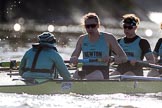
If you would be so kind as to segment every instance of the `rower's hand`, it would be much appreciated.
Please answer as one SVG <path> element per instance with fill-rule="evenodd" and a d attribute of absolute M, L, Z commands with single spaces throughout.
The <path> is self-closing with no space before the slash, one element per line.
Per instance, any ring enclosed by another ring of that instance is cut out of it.
<path fill-rule="evenodd" d="M 137 60 L 129 60 L 129 61 L 132 66 L 136 66 L 135 65 L 137 62 Z"/>
<path fill-rule="evenodd" d="M 78 63 L 78 57 L 74 56 L 73 55 L 70 59 L 70 63 L 74 64 L 72 65 L 77 65 Z"/>
<path fill-rule="evenodd" d="M 101 61 L 101 62 L 110 63 L 114 62 L 115 60 L 115 58 L 110 56 L 108 57 L 106 56 L 102 58 Z"/>
<path fill-rule="evenodd" d="M 127 62 L 128 61 L 118 56 L 116 56 L 114 55 L 113 59 L 111 60 L 113 60 L 115 64 L 119 64 Z"/>

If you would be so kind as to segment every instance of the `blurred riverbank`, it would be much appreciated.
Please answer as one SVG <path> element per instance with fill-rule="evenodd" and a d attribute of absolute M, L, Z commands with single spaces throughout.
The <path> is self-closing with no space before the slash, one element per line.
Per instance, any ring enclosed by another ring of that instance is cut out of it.
<path fill-rule="evenodd" d="M 47 31 L 51 32 L 56 36 L 58 43 L 58 44 L 65 45 L 69 43 L 67 42 L 72 40 L 70 39 L 73 38 L 77 39 L 81 34 L 85 33 L 85 32 L 84 28 L 80 25 L 60 25 L 44 24 L 32 23 L 26 24 L 16 23 L 13 23 L 9 24 L 0 24 L 0 39 L 2 43 L 2 41 L 17 42 L 27 43 L 36 42 L 37 40 L 37 35 L 41 34 L 42 32 Z M 141 36 L 148 39 L 156 38 L 160 38 L 162 36 L 161 33 L 160 25 L 149 21 L 141 21 L 137 31 L 137 35 Z M 114 23 L 110 23 L 106 25 L 102 25 L 101 23 L 100 31 L 107 32 L 109 32 L 115 35 L 116 39 L 117 38 L 124 36 L 123 30 L 122 26 L 121 21 L 114 20 Z"/>
<path fill-rule="evenodd" d="M 20 28 L 22 28 L 18 31 L 15 30 L 15 24 L 0 24 L 0 60 L 3 61 L 10 61 L 8 60 L 15 59 L 20 60 L 27 49 L 28 49 L 33 45 L 31 44 L 37 42 L 37 35 L 38 35 L 45 31 L 49 31 L 49 25 L 51 26 L 51 24 L 48 25 L 47 23 L 46 25 L 40 24 L 34 24 L 20 25 Z M 57 43 L 59 51 L 63 56 L 63 58 L 69 59 L 70 56 L 76 44 L 76 42 L 80 34 L 84 33 L 84 29 L 79 25 L 53 25 L 53 31 L 51 31 L 55 36 L 57 40 Z M 137 34 L 143 37 L 144 38 L 148 39 L 151 45 L 153 51 L 156 42 L 162 35 L 162 33 L 159 27 L 159 25 L 151 22 L 142 21 L 138 29 Z M 106 26 L 101 25 L 100 29 L 101 31 L 113 33 L 117 39 L 118 38 L 124 36 L 123 30 L 121 26 L 119 21 L 117 26 L 109 24 Z"/>

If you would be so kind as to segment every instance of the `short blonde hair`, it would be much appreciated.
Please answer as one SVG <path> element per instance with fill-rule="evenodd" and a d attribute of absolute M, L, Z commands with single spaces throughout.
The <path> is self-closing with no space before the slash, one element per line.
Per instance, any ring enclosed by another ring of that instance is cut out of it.
<path fill-rule="evenodd" d="M 127 21 L 127 20 L 131 20 L 134 21 L 134 22 L 136 25 L 140 23 L 140 21 L 139 17 L 138 17 L 134 14 L 127 14 L 123 15 L 123 23 Z"/>
<path fill-rule="evenodd" d="M 91 19 L 95 19 L 98 25 L 99 24 L 100 26 L 100 21 L 98 15 L 95 13 L 90 13 L 92 12 L 86 14 L 82 17 L 81 21 L 82 25 L 85 25 L 86 20 Z"/>

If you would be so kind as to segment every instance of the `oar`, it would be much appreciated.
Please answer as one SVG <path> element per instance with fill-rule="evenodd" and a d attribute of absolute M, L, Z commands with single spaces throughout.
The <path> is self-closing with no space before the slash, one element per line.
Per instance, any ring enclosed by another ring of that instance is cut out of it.
<path fill-rule="evenodd" d="M 17 72 L 13 72 L 15 73 L 8 73 L 6 74 L 12 76 L 16 76 L 21 75 Z"/>
<path fill-rule="evenodd" d="M 8 67 L 2 67 L 1 66 L 0 71 L 8 71 L 12 68 Z M 16 70 L 18 69 L 13 69 Z"/>
<path fill-rule="evenodd" d="M 94 58 L 89 58 L 91 59 L 78 59 L 78 62 L 81 63 L 96 62 L 102 62 L 104 60 L 97 58 L 98 59 Z M 65 63 L 71 63 L 70 60 L 64 60 Z"/>
<path fill-rule="evenodd" d="M 11 65 L 12 64 L 14 64 L 11 62 L 1 62 L 0 65 L 1 69 L 0 67 L 0 71 L 6 71 L 11 69 L 14 70 L 18 70 L 18 66 L 17 64 L 16 68 L 12 68 Z M 83 63 L 92 62 L 101 61 L 101 59 L 79 59 L 79 63 Z M 77 67 L 75 67 L 69 66 L 70 60 L 64 60 L 65 63 L 69 63 L 65 66 L 67 66 L 69 70 L 76 70 Z M 18 64 L 20 64 L 20 61 L 16 61 L 18 62 L 14 61 L 14 63 Z"/>
<path fill-rule="evenodd" d="M 83 63 L 96 62 L 103 62 L 103 60 L 98 58 L 97 59 L 95 58 L 92 58 L 88 59 L 78 59 L 78 64 L 76 65 L 71 64 L 70 60 L 66 60 L 63 62 L 68 63 L 70 63 L 68 65 L 70 70 L 71 67 L 77 67 L 74 69 L 77 69 L 81 67 L 82 67 Z"/>
<path fill-rule="evenodd" d="M 125 80 L 139 80 L 152 81 L 162 81 L 162 78 L 158 77 L 150 77 L 142 76 L 138 76 L 124 75 L 114 75 L 110 76 L 110 79 L 114 79 Z"/>
<path fill-rule="evenodd" d="M 78 60 L 79 64 L 77 66 L 71 65 L 70 64 L 70 60 L 64 60 L 64 63 L 65 61 L 67 68 L 68 66 L 68 70 L 76 70 L 77 68 L 82 66 L 82 63 L 95 62 L 103 62 L 103 60 L 101 59 L 92 58 L 90 59 L 80 59 Z M 11 69 L 14 70 L 18 70 L 19 68 L 20 61 L 13 60 L 9 62 L 0 62 L 0 71 L 6 71 Z"/>
<path fill-rule="evenodd" d="M 20 62 L 21 61 L 12 60 L 11 61 L 5 62 L 0 62 L 0 67 L 13 67 L 16 66 L 14 67 L 19 66 Z M 81 63 L 94 62 L 102 62 L 102 60 L 100 59 L 95 59 L 91 58 L 93 59 L 79 59 L 78 62 Z M 70 60 L 64 60 L 65 63 L 70 63 Z"/>
<path fill-rule="evenodd" d="M 136 64 L 137 65 L 144 67 L 148 67 L 158 69 L 162 69 L 162 66 L 161 65 L 153 64 L 142 61 L 137 61 Z M 11 64 L 13 64 L 12 60 L 11 62 L 0 62 L 0 68 L 1 66 L 0 70 L 7 70 L 11 68 Z M 102 59 L 98 59 L 94 58 L 95 59 L 92 58 L 90 59 L 79 59 L 78 62 L 81 63 L 96 62 L 102 62 Z M 20 61 L 16 61 L 16 63 L 14 60 L 14 64 L 15 64 L 15 62 L 17 67 L 20 63 Z M 64 60 L 65 63 L 70 63 L 70 60 Z"/>
<path fill-rule="evenodd" d="M 13 61 L 5 62 L 0 62 L 0 67 L 13 67 L 16 66 L 14 67 L 19 66 L 20 62 L 21 61 L 11 60 Z M 101 61 L 101 59 L 79 59 L 79 63 L 83 63 L 92 62 Z M 64 60 L 65 63 L 70 63 L 70 60 Z"/>
<path fill-rule="evenodd" d="M 0 62 L 0 67 L 10 67 L 11 68 L 19 66 L 20 62 L 21 61 L 12 60 L 8 62 Z"/>
<path fill-rule="evenodd" d="M 136 64 L 137 65 L 144 67 L 154 68 L 157 69 L 162 70 L 162 66 L 160 65 L 149 63 L 142 61 L 137 61 Z"/>

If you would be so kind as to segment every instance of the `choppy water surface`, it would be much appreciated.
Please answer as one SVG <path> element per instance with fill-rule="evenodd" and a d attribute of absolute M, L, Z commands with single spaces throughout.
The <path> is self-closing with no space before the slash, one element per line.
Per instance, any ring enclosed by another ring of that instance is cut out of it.
<path fill-rule="evenodd" d="M 60 94 L 50 95 L 38 95 L 18 94 L 8 94 L 0 93 L 0 108 L 65 108 L 69 107 L 74 108 L 161 108 L 162 104 L 162 93 L 144 94 L 140 94 L 132 95 L 123 94 L 117 93 L 119 94 L 100 95 L 88 95 L 70 94 L 66 94 L 58 95 Z"/>

